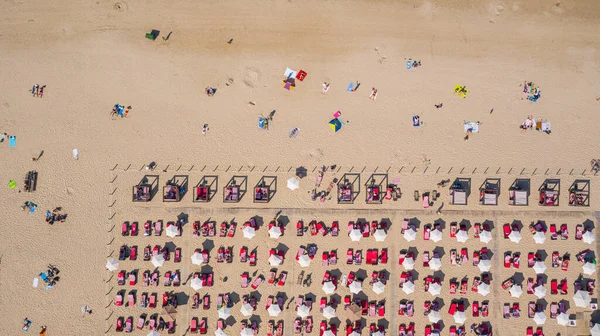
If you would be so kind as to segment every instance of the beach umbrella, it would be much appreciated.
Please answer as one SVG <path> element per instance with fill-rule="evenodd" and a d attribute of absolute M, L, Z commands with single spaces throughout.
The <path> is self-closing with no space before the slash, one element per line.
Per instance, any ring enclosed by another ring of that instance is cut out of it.
<path fill-rule="evenodd" d="M 323 310 L 323 315 L 326 319 L 330 319 L 336 317 L 336 313 L 334 308 L 330 306 L 326 306 Z"/>
<path fill-rule="evenodd" d="M 270 237 L 275 239 L 279 238 L 282 234 L 281 228 L 277 226 L 273 226 L 268 232 Z"/>
<path fill-rule="evenodd" d="M 288 179 L 287 183 L 287 187 L 293 191 L 299 188 L 300 180 L 297 178 L 293 177 L 293 178 Z"/>
<path fill-rule="evenodd" d="M 431 311 L 428 315 L 429 322 L 434 323 L 436 323 L 441 319 L 439 311 Z"/>
<path fill-rule="evenodd" d="M 373 333 L 372 332 L 371 336 L 384 336 L 384 335 L 381 331 L 377 331 Z"/>
<path fill-rule="evenodd" d="M 166 229 L 166 234 L 167 236 L 172 238 L 178 235 L 178 230 L 177 226 L 173 225 L 168 225 Z"/>
<path fill-rule="evenodd" d="M 245 328 L 240 332 L 240 336 L 254 336 L 254 332 L 253 329 L 248 328 Z"/>
<path fill-rule="evenodd" d="M 384 293 L 385 289 L 385 284 L 384 284 L 380 281 L 379 281 L 373 284 L 373 292 L 377 293 L 375 294 L 380 294 Z"/>
<path fill-rule="evenodd" d="M 543 244 L 546 239 L 546 237 L 544 233 L 542 232 L 536 232 L 533 237 L 535 242 L 535 243 L 539 244 Z"/>
<path fill-rule="evenodd" d="M 152 264 L 156 267 L 160 267 L 163 266 L 165 260 L 162 254 L 157 254 L 159 255 L 154 255 L 151 260 Z"/>
<path fill-rule="evenodd" d="M 244 238 L 251 239 L 256 235 L 256 232 L 254 228 L 250 226 L 248 226 L 243 229 L 243 234 Z"/>
<path fill-rule="evenodd" d="M 328 329 L 329 330 L 327 330 L 324 332 L 323 332 L 322 336 L 336 336 L 332 331 Z"/>
<path fill-rule="evenodd" d="M 569 315 L 565 313 L 560 313 L 557 317 L 556 319 L 558 324 L 564 326 L 565 326 L 568 324 L 569 320 Z"/>
<path fill-rule="evenodd" d="M 251 305 L 247 303 L 245 304 L 243 304 L 240 310 L 241 314 L 247 317 L 253 315 L 253 309 Z"/>
<path fill-rule="evenodd" d="M 299 317 L 304 318 L 310 315 L 310 308 L 307 306 L 303 304 L 302 305 L 298 307 L 297 314 Z"/>
<path fill-rule="evenodd" d="M 362 237 L 362 233 L 361 231 L 357 229 L 353 229 L 350 233 L 350 237 L 351 241 L 360 241 L 360 240 Z"/>
<path fill-rule="evenodd" d="M 270 265 L 273 266 L 277 266 L 281 265 L 281 264 L 283 260 L 280 256 L 276 255 L 271 255 L 268 259 Z"/>
<path fill-rule="evenodd" d="M 490 231 L 485 230 L 480 233 L 480 237 L 479 237 L 481 242 L 484 243 L 488 243 L 492 240 L 492 236 Z"/>
<path fill-rule="evenodd" d="M 440 259 L 438 258 L 432 258 L 429 263 L 429 265 L 430 269 L 436 271 L 440 269 L 442 265 L 442 263 Z"/>
<path fill-rule="evenodd" d="M 219 319 L 226 319 L 230 317 L 231 315 L 230 308 L 224 306 L 218 310 L 218 315 Z"/>
<path fill-rule="evenodd" d="M 535 288 L 534 295 L 539 299 L 544 298 L 542 297 L 546 296 L 547 291 L 545 287 L 543 286 L 538 286 Z"/>
<path fill-rule="evenodd" d="M 305 254 L 299 257 L 298 262 L 299 263 L 301 267 L 308 267 L 310 264 L 312 259 L 307 255 Z"/>
<path fill-rule="evenodd" d="M 573 297 L 574 302 L 577 307 L 587 307 L 591 301 L 588 291 L 578 290 Z"/>
<path fill-rule="evenodd" d="M 196 291 L 197 291 L 202 288 L 203 288 L 202 280 L 199 278 L 193 278 L 191 282 L 190 287 Z"/>
<path fill-rule="evenodd" d="M 111 258 L 107 260 L 106 267 L 109 271 L 116 271 L 119 267 L 119 261 L 113 258 Z"/>
<path fill-rule="evenodd" d="M 490 292 L 490 287 L 488 284 L 484 283 L 480 283 L 477 288 L 477 292 L 483 296 L 487 296 Z"/>
<path fill-rule="evenodd" d="M 355 294 L 359 294 L 362 290 L 362 283 L 359 281 L 354 281 L 350 284 L 349 288 L 351 293 Z"/>
<path fill-rule="evenodd" d="M 415 263 L 414 259 L 409 257 L 410 258 L 405 258 L 402 264 L 406 270 L 413 270 L 414 268 Z"/>
<path fill-rule="evenodd" d="M 406 282 L 403 286 L 402 289 L 406 294 L 410 294 L 414 292 L 414 287 L 415 289 L 414 283 L 409 281 L 410 282 Z"/>
<path fill-rule="evenodd" d="M 466 242 L 468 238 L 468 234 L 467 231 L 463 230 L 461 230 L 456 234 L 456 238 L 457 242 Z"/>
<path fill-rule="evenodd" d="M 596 265 L 592 264 L 594 263 L 586 262 L 583 266 L 583 272 L 585 275 L 589 275 L 593 274 L 596 270 Z"/>
<path fill-rule="evenodd" d="M 481 260 L 478 266 L 481 272 L 488 272 L 491 268 L 491 264 L 490 260 Z"/>
<path fill-rule="evenodd" d="M 298 178 L 302 178 L 307 176 L 307 170 L 306 168 L 301 166 L 302 167 L 296 168 L 296 175 Z"/>
<path fill-rule="evenodd" d="M 509 234 L 509 238 L 512 242 L 516 243 L 519 243 L 522 237 L 520 233 L 517 231 L 513 231 Z"/>
<path fill-rule="evenodd" d="M 160 336 L 160 333 L 155 330 L 150 331 L 147 335 L 148 336 Z"/>
<path fill-rule="evenodd" d="M 354 331 L 348 336 L 361 336 L 361 334 L 357 333 L 359 332 Z"/>
<path fill-rule="evenodd" d="M 541 274 L 545 273 L 545 272 L 547 268 L 543 262 L 539 261 L 538 261 L 534 264 L 533 268 L 536 273 L 537 274 Z"/>
<path fill-rule="evenodd" d="M 215 332 L 215 336 L 227 336 L 227 334 L 221 329 L 217 329 Z"/>
<path fill-rule="evenodd" d="M 432 296 L 436 296 L 440 294 L 441 292 L 441 285 L 440 285 L 436 283 L 432 283 L 429 287 L 428 291 Z"/>
<path fill-rule="evenodd" d="M 523 293 L 523 290 L 521 286 L 517 285 L 513 285 L 511 289 L 509 290 L 511 297 L 515 298 L 519 298 Z"/>
<path fill-rule="evenodd" d="M 205 261 L 204 256 L 200 253 L 196 252 L 191 256 L 192 264 L 196 265 L 200 265 L 204 263 Z"/>
<path fill-rule="evenodd" d="M 332 119 L 329 123 L 330 128 L 336 132 L 340 130 L 341 129 L 343 124 L 339 118 L 334 118 L 336 119 Z"/>
<path fill-rule="evenodd" d="M 595 237 L 592 231 L 586 231 L 583 235 L 582 237 L 584 242 L 588 244 L 592 244 L 592 243 L 595 239 Z"/>
<path fill-rule="evenodd" d="M 437 229 L 436 229 L 430 232 L 430 238 L 432 241 L 436 243 L 442 240 L 442 236 L 443 236 L 441 231 Z"/>
<path fill-rule="evenodd" d="M 373 235 L 373 236 L 377 242 L 381 242 L 385 240 L 387 236 L 387 233 L 382 229 L 377 229 Z"/>
<path fill-rule="evenodd" d="M 545 314 L 542 312 L 537 312 L 537 314 L 536 312 L 533 319 L 534 321 L 537 325 L 543 325 L 545 322 L 547 318 Z"/>
<path fill-rule="evenodd" d="M 416 231 L 411 228 L 407 230 L 405 230 L 404 235 L 404 237 L 408 242 L 413 241 L 416 239 Z"/>
<path fill-rule="evenodd" d="M 591 335 L 594 336 L 600 336 L 600 324 L 598 323 L 596 323 L 590 330 Z"/>
<path fill-rule="evenodd" d="M 335 289 L 336 289 L 334 284 L 330 281 L 324 283 L 322 288 L 325 294 L 326 294 L 330 295 L 335 293 Z"/>
<path fill-rule="evenodd" d="M 453 315 L 455 322 L 455 323 L 459 324 L 463 324 L 466 320 L 466 316 L 464 312 L 457 312 Z"/>
<path fill-rule="evenodd" d="M 267 310 L 269 314 L 269 316 L 273 317 L 277 317 L 281 312 L 281 309 L 279 305 L 277 304 L 271 304 Z"/>

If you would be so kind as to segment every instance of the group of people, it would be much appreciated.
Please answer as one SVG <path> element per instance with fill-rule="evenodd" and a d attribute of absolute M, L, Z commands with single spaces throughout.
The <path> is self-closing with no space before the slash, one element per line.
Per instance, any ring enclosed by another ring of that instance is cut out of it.
<path fill-rule="evenodd" d="M 62 209 L 61 207 L 56 207 L 51 213 L 48 209 L 46 215 L 46 222 L 50 224 L 51 225 L 55 223 L 55 222 L 59 222 L 64 223 L 67 217 L 67 213 L 61 213 Z"/>
<path fill-rule="evenodd" d="M 526 120 L 520 125 L 521 130 L 524 131 L 528 130 L 529 129 L 533 129 L 534 125 L 535 125 L 535 121 L 531 115 L 528 115 Z"/>
<path fill-rule="evenodd" d="M 36 85 L 33 85 L 31 92 L 33 96 L 34 97 L 38 97 L 42 98 L 44 93 L 44 88 L 45 90 L 46 85 L 41 86 L 38 84 L 34 84 Z"/>
<path fill-rule="evenodd" d="M 214 96 L 217 90 L 216 88 L 210 87 L 206 87 L 205 90 L 205 94 L 206 92 L 207 96 L 212 97 Z"/>
<path fill-rule="evenodd" d="M 22 207 L 22 210 L 26 210 L 33 213 L 37 208 L 37 204 L 34 203 L 30 201 L 26 201 Z"/>
<path fill-rule="evenodd" d="M 132 108 L 132 106 L 127 106 L 126 110 L 123 105 L 117 104 L 115 104 L 110 114 L 113 119 L 115 119 L 117 116 L 122 118 L 127 117 L 129 112 Z"/>
<path fill-rule="evenodd" d="M 57 275 L 61 272 L 60 271 L 56 266 L 49 264 L 46 273 L 41 273 L 40 276 L 43 280 L 43 281 L 47 283 L 50 288 L 54 286 L 60 279 L 61 278 Z"/>
<path fill-rule="evenodd" d="M 539 98 L 541 94 L 541 89 L 540 91 L 539 87 L 535 87 L 534 83 L 530 82 L 524 81 L 523 88 L 523 93 L 527 95 L 528 95 L 528 100 L 534 101 L 535 102 Z"/>

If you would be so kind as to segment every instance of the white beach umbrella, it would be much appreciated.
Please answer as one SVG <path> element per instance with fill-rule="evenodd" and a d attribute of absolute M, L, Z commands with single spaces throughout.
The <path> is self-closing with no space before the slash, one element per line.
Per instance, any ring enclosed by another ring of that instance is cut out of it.
<path fill-rule="evenodd" d="M 573 297 L 574 302 L 577 307 L 587 307 L 591 301 L 591 299 L 588 292 L 586 291 L 581 290 L 577 291 Z"/>
<path fill-rule="evenodd" d="M 596 270 L 596 265 L 592 264 L 594 263 L 586 262 L 583 266 L 583 272 L 585 275 L 589 275 L 593 274 Z"/>
<path fill-rule="evenodd" d="M 150 331 L 147 335 L 148 336 L 160 336 L 160 333 L 158 331 L 154 330 Z"/>
<path fill-rule="evenodd" d="M 587 231 L 583 234 L 582 239 L 583 237 L 583 242 L 588 244 L 592 244 L 594 242 L 595 238 L 595 237 L 592 231 Z"/>
<path fill-rule="evenodd" d="M 282 234 L 281 228 L 277 226 L 274 226 L 268 231 L 270 238 L 277 239 L 278 239 Z"/>
<path fill-rule="evenodd" d="M 308 267 L 310 264 L 312 259 L 307 255 L 305 254 L 299 257 L 298 262 L 301 267 Z"/>
<path fill-rule="evenodd" d="M 547 292 L 546 288 L 543 286 L 537 286 L 534 291 L 534 295 L 540 299 L 546 296 Z"/>
<path fill-rule="evenodd" d="M 356 280 L 352 282 L 349 287 L 351 293 L 355 294 L 359 294 L 362 290 L 362 282 Z"/>
<path fill-rule="evenodd" d="M 429 263 L 429 265 L 430 269 L 435 271 L 439 270 L 442 266 L 442 263 L 440 259 L 438 258 L 432 258 Z"/>
<path fill-rule="evenodd" d="M 404 259 L 402 265 L 407 270 L 413 270 L 414 268 L 415 263 L 414 259 L 409 257 Z"/>
<path fill-rule="evenodd" d="M 523 290 L 521 286 L 517 285 L 513 285 L 511 289 L 509 290 L 511 297 L 515 298 L 519 298 L 523 293 Z"/>
<path fill-rule="evenodd" d="M 544 274 L 547 268 L 543 262 L 539 261 L 538 261 L 534 264 L 533 268 L 537 275 L 538 274 Z"/>
<path fill-rule="evenodd" d="M 166 234 L 167 236 L 172 238 L 178 235 L 178 230 L 177 226 L 173 225 L 168 225 L 166 229 Z"/>
<path fill-rule="evenodd" d="M 545 322 L 547 318 L 545 314 L 542 312 L 537 312 L 537 314 L 536 312 L 533 319 L 534 321 L 537 325 L 543 325 Z"/>
<path fill-rule="evenodd" d="M 437 323 L 441 318 L 439 311 L 431 311 L 428 315 L 429 322 L 433 323 Z"/>
<path fill-rule="evenodd" d="M 271 266 L 280 266 L 283 261 L 283 259 L 278 255 L 271 255 L 268 260 Z"/>
<path fill-rule="evenodd" d="M 269 314 L 269 316 L 273 317 L 277 317 L 281 312 L 281 309 L 278 304 L 271 304 L 267 310 Z"/>
<path fill-rule="evenodd" d="M 491 268 L 491 261 L 489 260 L 481 260 L 479 264 L 478 263 L 478 268 L 479 268 L 481 272 L 488 272 Z"/>
<path fill-rule="evenodd" d="M 403 286 L 402 289 L 406 294 L 410 294 L 414 292 L 414 287 L 415 289 L 414 283 L 409 281 L 410 282 L 406 282 Z"/>
<path fill-rule="evenodd" d="M 114 258 L 111 258 L 107 260 L 106 267 L 109 271 L 116 271 L 119 267 L 119 261 Z"/>
<path fill-rule="evenodd" d="M 221 329 L 217 329 L 215 332 L 215 336 L 227 336 L 227 334 Z"/>
<path fill-rule="evenodd" d="M 436 283 L 431 283 L 433 284 L 430 284 L 428 291 L 432 296 L 436 296 L 440 294 L 441 292 L 441 285 L 440 285 Z"/>
<path fill-rule="evenodd" d="M 336 312 L 334 308 L 330 306 L 326 306 L 323 310 L 323 315 L 326 319 L 330 319 L 336 317 Z"/>
<path fill-rule="evenodd" d="M 522 237 L 520 233 L 521 232 L 516 231 L 512 231 L 509 235 L 509 239 L 513 242 L 515 243 L 519 243 Z"/>
<path fill-rule="evenodd" d="M 443 236 L 441 231 L 437 229 L 436 229 L 430 232 L 430 238 L 433 242 L 437 243 L 437 242 L 441 241 Z"/>
<path fill-rule="evenodd" d="M 381 331 L 377 331 L 373 333 L 372 332 L 371 336 L 385 336 Z"/>
<path fill-rule="evenodd" d="M 218 313 L 219 319 L 226 319 L 231 316 L 230 308 L 224 306 L 218 310 Z"/>
<path fill-rule="evenodd" d="M 490 231 L 485 230 L 481 232 L 479 238 L 480 238 L 480 242 L 485 243 L 489 243 L 492 239 L 492 235 Z"/>
<path fill-rule="evenodd" d="M 477 288 L 477 292 L 483 296 L 487 296 L 490 292 L 490 287 L 488 284 L 484 283 L 480 283 Z"/>
<path fill-rule="evenodd" d="M 247 317 L 253 315 L 253 309 L 251 305 L 247 303 L 245 304 L 243 304 L 240 310 L 241 314 Z"/>
<path fill-rule="evenodd" d="M 356 229 L 353 229 L 350 234 L 349 236 L 350 236 L 351 241 L 360 241 L 361 237 L 362 239 L 362 234 L 360 230 Z"/>
<path fill-rule="evenodd" d="M 334 283 L 330 281 L 324 283 L 322 288 L 324 292 L 324 293 L 330 295 L 335 293 L 335 288 L 336 290 Z"/>
<path fill-rule="evenodd" d="M 377 242 L 381 242 L 385 240 L 387 236 L 387 233 L 382 229 L 377 229 L 373 235 L 373 236 Z"/>
<path fill-rule="evenodd" d="M 456 312 L 453 317 L 454 317 L 455 323 L 459 324 L 463 324 L 466 320 L 466 316 L 464 312 Z"/>
<path fill-rule="evenodd" d="M 159 255 L 154 255 L 151 260 L 151 263 L 156 267 L 160 267 L 164 265 L 165 260 L 162 254 L 157 254 Z"/>
<path fill-rule="evenodd" d="M 560 313 L 557 317 L 556 319 L 558 324 L 564 326 L 565 326 L 568 324 L 569 320 L 569 315 L 565 313 Z"/>
<path fill-rule="evenodd" d="M 404 235 L 404 237 L 408 242 L 413 241 L 416 239 L 416 231 L 411 228 L 407 230 L 405 230 Z"/>
<path fill-rule="evenodd" d="M 349 336 L 360 336 L 362 335 L 357 332 L 358 331 L 353 331 Z"/>
<path fill-rule="evenodd" d="M 328 329 L 329 330 L 327 330 L 324 332 L 323 332 L 322 336 L 336 336 L 332 331 Z"/>
<path fill-rule="evenodd" d="M 254 228 L 250 226 L 243 228 L 243 234 L 244 238 L 251 239 L 256 235 L 256 232 Z"/>
<path fill-rule="evenodd" d="M 293 191 L 299 188 L 300 180 L 297 178 L 293 177 L 293 178 L 288 179 L 287 183 L 287 187 Z"/>
<path fill-rule="evenodd" d="M 302 305 L 298 307 L 297 314 L 299 317 L 304 318 L 310 315 L 310 311 L 309 307 L 303 304 Z"/>
<path fill-rule="evenodd" d="M 190 287 L 196 291 L 197 291 L 202 288 L 203 288 L 202 280 L 199 278 L 194 278 L 191 280 Z"/>
<path fill-rule="evenodd" d="M 539 244 L 543 244 L 544 243 L 546 239 L 546 234 L 545 236 L 544 232 L 536 232 L 533 237 L 535 242 L 535 243 Z"/>
<path fill-rule="evenodd" d="M 373 284 L 373 292 L 377 294 L 381 294 L 384 293 L 385 289 L 385 284 L 384 284 L 380 281 L 379 281 Z"/>
<path fill-rule="evenodd" d="M 461 230 L 456 234 L 456 238 L 457 242 L 466 242 L 468 239 L 468 235 L 467 231 L 463 230 Z"/>
<path fill-rule="evenodd" d="M 254 336 L 254 333 L 253 329 L 249 328 L 245 328 L 241 330 L 240 335 L 241 336 Z"/>
<path fill-rule="evenodd" d="M 594 336 L 600 336 L 600 323 L 596 323 L 590 330 L 591 335 Z"/>
<path fill-rule="evenodd" d="M 196 252 L 191 256 L 192 264 L 196 265 L 200 265 L 204 263 L 205 261 L 205 260 L 202 254 L 197 252 Z"/>

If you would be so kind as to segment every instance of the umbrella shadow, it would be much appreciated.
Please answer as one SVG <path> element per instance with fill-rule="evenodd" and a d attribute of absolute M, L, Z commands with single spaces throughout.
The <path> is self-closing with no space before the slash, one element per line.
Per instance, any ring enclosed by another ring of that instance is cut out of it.
<path fill-rule="evenodd" d="M 289 247 L 286 245 L 282 243 L 278 243 L 277 247 L 275 248 L 279 251 L 283 251 L 285 255 L 289 251 Z"/>
<path fill-rule="evenodd" d="M 442 246 L 438 246 L 433 249 L 433 253 L 436 254 L 436 253 L 438 254 L 440 259 L 442 259 L 444 257 L 445 253 L 444 248 Z"/>
<path fill-rule="evenodd" d="M 257 228 L 257 230 L 264 226 L 264 220 L 262 216 L 259 216 L 257 215 L 253 217 L 255 221 Z"/>
<path fill-rule="evenodd" d="M 409 219 L 409 226 L 413 226 L 416 228 L 414 229 L 419 229 L 421 225 L 421 221 L 416 217 L 414 217 Z"/>
<path fill-rule="evenodd" d="M 278 222 L 285 230 L 290 222 L 290 221 L 288 216 L 276 216 Z"/>
<path fill-rule="evenodd" d="M 183 212 L 181 212 L 177 217 L 177 221 L 180 222 L 182 227 L 184 227 L 189 221 L 189 215 Z"/>
<path fill-rule="evenodd" d="M 516 272 L 512 277 L 514 284 L 523 287 L 525 280 L 524 274 L 521 272 Z"/>
<path fill-rule="evenodd" d="M 187 305 L 189 300 L 189 296 L 187 293 L 183 292 L 178 292 L 180 293 L 174 293 L 174 294 L 177 299 L 177 304 L 180 305 Z"/>
<path fill-rule="evenodd" d="M 254 291 L 250 293 L 250 297 L 252 297 L 256 298 L 258 304 L 259 303 L 260 303 L 262 298 L 262 294 L 258 291 Z"/>
<path fill-rule="evenodd" d="M 437 218 L 433 223 L 435 229 L 435 226 L 439 224 L 439 225 L 441 229 L 442 230 L 446 229 L 446 221 L 440 218 Z"/>
<path fill-rule="evenodd" d="M 547 252 L 545 251 L 547 250 L 538 250 L 537 249 L 536 254 L 539 255 L 542 262 L 545 262 L 548 256 Z"/>
<path fill-rule="evenodd" d="M 488 226 L 490 229 L 490 231 L 494 230 L 495 228 L 494 222 L 490 220 L 486 219 L 487 220 L 483 221 L 482 226 Z"/>
<path fill-rule="evenodd" d="M 466 219 L 462 219 L 459 224 L 459 227 L 465 226 L 468 232 L 472 227 L 471 223 L 470 221 Z"/>
<path fill-rule="evenodd" d="M 392 226 L 392 221 L 388 218 L 382 218 L 380 221 L 381 224 L 385 224 L 386 228 L 386 233 L 387 231 L 388 233 Z"/>
<path fill-rule="evenodd" d="M 229 316 L 225 321 L 225 325 L 228 326 L 234 326 L 237 322 L 237 321 L 233 316 Z"/>
<path fill-rule="evenodd" d="M 210 252 L 213 248 L 214 250 L 215 245 L 214 240 L 210 239 L 206 239 L 202 244 L 202 248 L 203 250 L 207 250 Z"/>
<path fill-rule="evenodd" d="M 377 326 L 382 326 L 385 330 L 389 329 L 390 324 L 388 320 L 384 318 L 385 319 L 381 319 L 377 320 Z"/>
<path fill-rule="evenodd" d="M 511 227 L 514 225 L 516 225 L 518 228 L 519 233 L 522 230 L 523 226 L 522 222 L 519 220 L 515 219 L 515 221 L 514 219 L 511 225 Z"/>

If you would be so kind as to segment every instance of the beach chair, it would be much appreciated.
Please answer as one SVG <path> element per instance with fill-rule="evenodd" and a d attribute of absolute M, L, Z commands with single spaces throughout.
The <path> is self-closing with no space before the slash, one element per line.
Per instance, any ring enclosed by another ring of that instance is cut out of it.
<path fill-rule="evenodd" d="M 329 266 L 329 253 L 325 251 L 322 254 L 322 266 L 325 267 Z"/>
<path fill-rule="evenodd" d="M 125 332 L 129 333 L 133 331 L 133 316 L 132 318 L 131 316 L 127 318 L 125 325 Z"/>
<path fill-rule="evenodd" d="M 404 218 L 406 219 L 403 219 L 401 230 L 401 234 L 405 234 L 404 233 L 408 228 L 409 223 L 408 219 Z"/>
<path fill-rule="evenodd" d="M 361 265 L 362 263 L 362 250 L 356 250 L 354 254 L 354 258 L 353 258 L 355 266 L 356 265 Z"/>
<path fill-rule="evenodd" d="M 479 264 L 480 260 L 480 252 L 478 251 L 473 251 L 473 266 L 477 266 Z"/>
<path fill-rule="evenodd" d="M 450 225 L 450 229 L 449 232 L 450 238 L 454 238 L 456 237 L 457 227 L 458 229 L 458 224 L 456 222 L 452 222 Z"/>
<path fill-rule="evenodd" d="M 335 237 L 337 237 L 339 233 L 339 225 L 338 221 L 334 221 L 333 223 L 332 221 L 331 231 L 331 235 Z"/>
<path fill-rule="evenodd" d="M 558 304 L 554 302 L 553 302 L 550 307 L 550 317 L 554 319 L 557 317 L 558 313 Z"/>
<path fill-rule="evenodd" d="M 449 256 L 451 265 L 456 265 L 457 263 L 457 253 L 456 249 L 451 249 L 450 252 Z"/>
<path fill-rule="evenodd" d="M 429 208 L 430 204 L 429 199 L 429 194 L 428 192 L 424 192 L 422 196 L 423 208 Z"/>
<path fill-rule="evenodd" d="M 115 326 L 115 331 L 120 332 L 122 332 L 123 331 L 124 317 L 123 318 L 122 316 L 117 318 Z M 21 330 L 26 331 L 28 331 L 29 327 L 26 328 L 26 330 L 25 327 Z M 32 322 L 29 322 L 29 326 L 31 323 Z"/>
<path fill-rule="evenodd" d="M 158 294 L 154 293 L 151 296 L 150 295 L 148 307 L 151 308 L 155 308 L 156 306 L 157 295 Z"/>
<path fill-rule="evenodd" d="M 123 297 L 120 293 L 115 296 L 115 305 L 118 306 L 122 306 L 123 304 Z"/>
<path fill-rule="evenodd" d="M 568 239 L 568 228 L 567 224 L 561 224 L 560 231 L 560 236 L 561 240 L 565 240 Z"/>
<path fill-rule="evenodd" d="M 448 312 L 449 315 L 452 316 L 456 313 L 457 307 L 457 303 L 453 300 L 450 305 Z"/>
<path fill-rule="evenodd" d="M 423 267 L 429 267 L 429 251 L 424 251 L 423 254 Z"/>
<path fill-rule="evenodd" d="M 148 295 L 145 291 L 140 297 L 139 306 L 141 308 L 147 308 L 148 304 Z"/>
<path fill-rule="evenodd" d="M 474 226 L 474 238 L 476 239 L 480 238 L 481 228 L 481 224 L 479 223 L 475 223 Z"/>
<path fill-rule="evenodd" d="M 581 240 L 583 239 L 584 229 L 583 225 L 579 224 L 576 227 L 576 232 L 575 239 L 577 240 Z"/>
<path fill-rule="evenodd" d="M 287 278 L 287 273 L 286 271 L 282 271 L 281 273 L 280 271 L 279 279 L 277 285 L 281 287 L 282 286 L 284 286 Z"/>
<path fill-rule="evenodd" d="M 461 284 L 459 294 L 463 295 L 467 294 L 468 280 L 466 277 L 465 279 L 461 280 Z"/>
<path fill-rule="evenodd" d="M 465 265 L 468 261 L 468 252 L 467 248 L 462 248 L 461 251 L 461 255 L 462 263 L 465 263 Z"/>
<path fill-rule="evenodd" d="M 135 306 L 135 298 L 133 294 L 128 294 L 128 305 L 126 306 L 131 307 Z"/>
<path fill-rule="evenodd" d="M 478 277 L 474 277 L 473 282 L 472 289 L 471 287 L 472 291 L 473 292 L 477 293 L 478 291 L 478 287 L 481 282 L 481 279 Z"/>
<path fill-rule="evenodd" d="M 535 254 L 533 252 L 529 252 L 528 255 L 528 267 L 531 268 L 535 265 Z"/>
<path fill-rule="evenodd" d="M 484 301 L 482 302 L 481 313 L 482 317 L 487 318 L 489 315 L 489 306 L 488 301 Z"/>
<path fill-rule="evenodd" d="M 169 323 L 168 321 L 168 333 L 171 334 L 175 333 L 175 323 L 174 321 L 170 321 Z"/>
<path fill-rule="evenodd" d="M 431 336 L 432 332 L 432 328 L 431 325 L 426 325 L 425 328 L 425 336 Z"/>
<path fill-rule="evenodd" d="M 503 307 L 503 316 L 506 320 L 507 319 L 511 317 L 510 311 L 510 307 L 509 303 L 505 303 Z"/>
<path fill-rule="evenodd" d="M 510 252 L 506 252 L 504 256 L 504 267 L 506 268 L 510 268 L 512 264 L 512 256 Z"/>
<path fill-rule="evenodd" d="M 197 317 L 193 317 L 190 322 L 190 326 L 189 331 L 194 334 L 198 333 L 198 319 Z"/>
<path fill-rule="evenodd" d="M 261 275 L 259 275 L 254 281 L 251 286 L 253 290 L 254 289 L 257 289 L 260 284 L 264 281 L 264 277 Z"/>
<path fill-rule="evenodd" d="M 425 225 L 424 228 L 424 240 L 426 240 L 426 241 L 430 239 L 430 235 L 431 227 L 430 225 Z"/>
<path fill-rule="evenodd" d="M 158 221 L 154 223 L 154 235 L 156 236 L 160 236 L 162 233 L 162 221 Z"/>
<path fill-rule="evenodd" d="M 529 302 L 528 305 L 528 316 L 529 318 L 533 318 L 535 314 L 536 310 L 536 306 L 534 302 Z"/>
<path fill-rule="evenodd" d="M 146 315 L 144 314 L 138 318 L 137 330 L 142 330 L 145 324 L 145 319 Z"/>
<path fill-rule="evenodd" d="M 209 310 L 210 308 L 210 295 L 208 294 L 204 294 L 202 302 L 204 311 L 205 310 Z"/>
<path fill-rule="evenodd" d="M 529 326 L 528 326 L 526 330 L 526 335 L 529 336 L 533 336 L 533 327 Z"/>
<path fill-rule="evenodd" d="M 125 285 L 125 278 L 126 272 L 122 270 L 123 271 L 119 271 L 118 276 L 118 285 L 122 286 Z M 45 273 L 41 273 L 41 275 L 45 276 L 46 275 Z M 43 276 L 42 279 L 44 279 Z"/>
<path fill-rule="evenodd" d="M 337 265 L 337 252 L 334 250 L 329 253 L 329 260 L 328 260 L 330 265 Z"/>
<path fill-rule="evenodd" d="M 569 264 L 570 258 L 568 254 L 565 254 L 562 259 L 561 268 L 564 271 L 568 271 Z"/>
<path fill-rule="evenodd" d="M 227 237 L 233 238 L 235 235 L 237 224 L 235 223 L 230 223 L 227 232 Z M 283 227 L 282 229 L 282 235 L 283 233 Z"/>
<path fill-rule="evenodd" d="M 512 308 L 512 314 L 514 318 L 516 318 L 520 317 L 520 309 L 519 304 L 518 302 L 514 302 Z"/>
<path fill-rule="evenodd" d="M 129 231 L 129 226 L 128 222 L 123 222 L 122 225 L 122 236 L 127 236 Z"/>
<path fill-rule="evenodd" d="M 133 222 L 131 225 L 131 236 L 137 236 L 138 234 L 138 222 Z"/>
<path fill-rule="evenodd" d="M 248 274 L 246 271 L 245 273 L 241 274 L 241 288 L 247 288 L 249 283 L 249 279 Z"/>
<path fill-rule="evenodd" d="M 153 314 L 150 318 L 149 321 L 148 326 L 150 330 L 155 330 L 157 327 L 156 322 L 156 318 L 157 314 Z"/>

